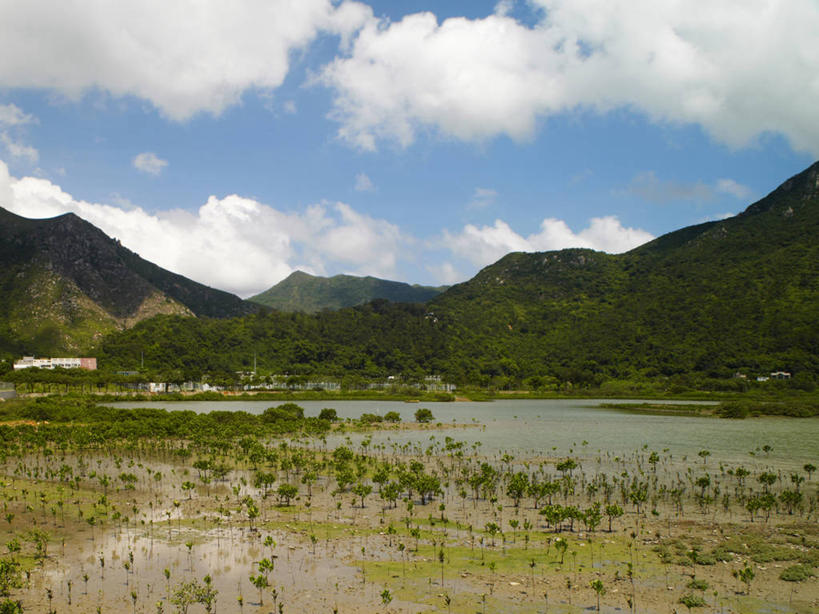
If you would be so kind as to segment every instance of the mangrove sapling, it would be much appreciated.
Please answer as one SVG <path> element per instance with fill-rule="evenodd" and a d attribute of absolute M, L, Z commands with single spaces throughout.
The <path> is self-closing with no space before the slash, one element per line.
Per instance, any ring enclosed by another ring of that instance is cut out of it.
<path fill-rule="evenodd" d="M 561 556 L 559 565 L 564 565 L 564 560 L 565 554 L 568 549 L 569 545 L 567 540 L 564 538 L 557 537 L 559 538 L 555 538 L 555 549 L 559 552 Z"/>
<path fill-rule="evenodd" d="M 755 577 L 755 573 L 752 567 L 747 565 L 743 568 L 732 572 L 734 577 L 738 579 L 745 584 L 745 594 L 750 596 L 750 587 L 751 583 Z"/>
<path fill-rule="evenodd" d="M 605 595 L 606 589 L 603 583 L 600 579 L 596 579 L 590 582 L 591 588 L 595 591 L 597 599 L 597 611 L 600 612 L 600 601 L 601 597 Z"/>

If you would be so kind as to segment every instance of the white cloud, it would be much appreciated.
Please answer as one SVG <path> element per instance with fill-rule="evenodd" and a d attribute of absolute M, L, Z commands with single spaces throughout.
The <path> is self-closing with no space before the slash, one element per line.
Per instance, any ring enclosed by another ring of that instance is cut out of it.
<path fill-rule="evenodd" d="M 0 105 L 0 125 L 14 126 L 37 122 L 35 117 L 22 111 L 22 110 L 14 104 L 8 104 L 6 105 Z"/>
<path fill-rule="evenodd" d="M 86 0 L 57 3 L 47 0 L 0 3 L 0 88 L 46 88 L 76 99 L 90 90 L 102 90 L 116 97 L 135 96 L 149 101 L 166 116 L 181 121 L 200 111 L 216 114 L 239 102 L 246 89 L 270 90 L 279 87 L 288 73 L 291 53 L 304 48 L 322 32 L 340 34 L 345 41 L 372 13 L 370 8 L 358 2 L 335 3 L 330 0 L 237 0 L 230 2 L 191 2 L 187 0 L 145 0 L 138 2 L 111 2 L 107 0 Z"/>
<path fill-rule="evenodd" d="M 819 154 L 819 124 L 815 120 L 819 84 L 816 70 L 819 60 L 819 5 L 813 0 L 761 0 L 718 2 L 707 0 L 530 0 L 542 18 L 530 27 L 508 16 L 509 2 L 500 2 L 494 14 L 482 19 L 451 18 L 440 23 L 432 13 L 412 14 L 396 22 L 370 20 L 354 41 L 348 56 L 338 58 L 325 67 L 320 80 L 336 91 L 332 116 L 340 123 L 339 136 L 362 149 L 375 149 L 379 140 L 392 140 L 404 146 L 411 144 L 419 130 L 431 128 L 444 135 L 475 142 L 503 134 L 521 141 L 532 137 L 539 119 L 579 109 L 603 113 L 620 107 L 640 112 L 657 122 L 699 123 L 714 138 L 733 147 L 745 146 L 766 133 L 783 133 L 795 148 Z"/>
<path fill-rule="evenodd" d="M 196 211 L 172 210 L 151 214 L 120 199 L 127 208 L 78 200 L 50 181 L 34 177 L 12 178 L 4 162 L 0 161 L 0 205 L 24 217 L 43 218 L 73 212 L 95 225 L 147 260 L 200 282 L 246 296 L 262 291 L 285 277 L 297 268 L 325 275 L 328 266 L 358 275 L 394 276 L 396 263 L 407 240 L 395 225 L 357 212 L 344 203 L 323 203 L 311 206 L 301 212 L 285 212 L 251 199 L 235 195 L 219 198 L 212 196 Z"/>
<path fill-rule="evenodd" d="M 157 176 L 161 173 L 168 164 L 167 160 L 161 159 L 152 152 L 143 152 L 134 157 L 132 161 L 133 167 L 142 172 Z"/>
<path fill-rule="evenodd" d="M 723 178 L 718 180 L 715 189 L 718 193 L 728 194 L 740 200 L 746 200 L 751 196 L 752 190 L 747 186 L 741 184 L 730 178 Z"/>
<path fill-rule="evenodd" d="M 476 187 L 468 206 L 471 208 L 475 208 L 480 209 L 485 208 L 493 204 L 496 200 L 498 196 L 498 192 L 495 189 Z"/>
<path fill-rule="evenodd" d="M 515 251 L 523 251 L 528 252 L 558 250 L 573 247 L 587 248 L 614 253 L 620 253 L 638 246 L 654 238 L 650 233 L 639 229 L 624 227 L 615 216 L 604 216 L 591 219 L 588 227 L 575 234 L 563 220 L 547 218 L 542 221 L 540 231 L 524 237 L 515 231 L 504 221 L 496 220 L 494 225 L 478 227 L 471 224 L 466 225 L 461 232 L 455 234 L 445 231 L 442 244 L 459 257 L 467 260 L 477 266 L 484 266 L 496 261 L 508 253 Z"/>
<path fill-rule="evenodd" d="M 355 186 L 355 190 L 361 192 L 367 192 L 374 191 L 375 187 L 368 175 L 364 173 L 358 173 L 356 176 Z"/>
<path fill-rule="evenodd" d="M 31 146 L 15 140 L 5 131 L 0 134 L 0 142 L 4 145 L 7 152 L 12 158 L 23 159 L 32 164 L 36 164 L 39 159 L 39 153 L 37 149 Z"/>
<path fill-rule="evenodd" d="M 438 283 L 442 285 L 452 285 L 464 281 L 465 277 L 462 273 L 459 272 L 451 262 L 445 262 L 435 265 L 427 265 L 426 270 L 431 273 Z"/>
<path fill-rule="evenodd" d="M 660 179 L 653 170 L 637 174 L 626 188 L 626 192 L 637 196 L 646 201 L 658 204 L 664 204 L 675 201 L 705 202 L 714 200 L 721 194 L 726 194 L 740 200 L 747 199 L 752 193 L 751 189 L 729 178 L 720 179 L 712 185 L 700 181 L 687 183 Z"/>

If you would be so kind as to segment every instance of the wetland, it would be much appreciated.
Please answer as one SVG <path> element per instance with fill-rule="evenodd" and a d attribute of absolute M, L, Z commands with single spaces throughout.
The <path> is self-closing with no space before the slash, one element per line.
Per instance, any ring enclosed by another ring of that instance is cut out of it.
<path fill-rule="evenodd" d="M 271 403 L 172 403 L 163 411 L 154 403 L 120 403 L 108 410 L 93 402 L 48 399 L 1 403 L 3 519 L 0 588 L 10 612 L 426 612 L 733 612 L 813 612 L 819 607 L 816 463 L 819 420 L 776 417 L 729 420 L 709 416 L 707 404 L 650 413 L 597 400 L 499 401 L 491 403 L 305 402 L 270 411 Z M 381 416 L 397 411 L 401 423 L 359 421 L 362 414 Z M 421 406 L 432 411 L 434 421 L 418 425 L 412 417 Z M 336 409 L 337 421 L 317 419 L 325 408 Z"/>

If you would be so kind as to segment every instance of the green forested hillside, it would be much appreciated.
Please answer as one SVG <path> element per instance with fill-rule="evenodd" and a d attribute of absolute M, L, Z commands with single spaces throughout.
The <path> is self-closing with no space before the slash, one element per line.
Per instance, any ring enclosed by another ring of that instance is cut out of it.
<path fill-rule="evenodd" d="M 509 386 L 551 378 L 583 385 L 611 378 L 679 377 L 688 374 L 725 378 L 739 371 L 750 376 L 781 369 L 812 381 L 819 369 L 819 164 L 814 165 L 735 218 L 682 229 L 620 256 L 577 249 L 543 253 L 511 253 L 466 282 L 453 287 L 424 306 L 395 305 L 382 302 L 315 315 L 273 313 L 220 322 L 169 317 L 154 319 L 107 339 L 101 358 L 118 367 L 132 366 L 141 351 L 153 367 L 238 370 L 249 365 L 255 352 L 265 371 L 325 374 L 358 373 L 371 376 L 404 373 L 442 373 L 455 382 Z"/>
<path fill-rule="evenodd" d="M 259 369 L 264 373 L 336 375 L 357 374 L 372 377 L 395 373 L 420 376 L 427 372 L 442 372 L 446 367 L 446 337 L 441 328 L 430 321 L 423 306 L 411 304 L 394 304 L 382 299 L 359 307 L 310 315 L 299 313 L 272 312 L 225 320 L 159 316 L 106 339 L 101 353 L 102 363 L 113 369 L 135 369 L 144 356 L 145 367 L 154 370 L 180 370 L 194 377 L 203 372 L 226 373 L 252 369 L 255 357 Z"/>
<path fill-rule="evenodd" d="M 337 275 L 329 278 L 310 275 L 301 271 L 296 271 L 273 287 L 248 300 L 282 311 L 312 313 L 327 309 L 338 309 L 362 304 L 377 299 L 385 299 L 393 302 L 422 303 L 442 293 L 447 288 L 415 285 L 369 277 L 359 277 L 348 275 Z"/>
<path fill-rule="evenodd" d="M 467 374 L 478 365 L 479 372 L 513 376 L 570 371 L 574 380 L 605 374 L 614 377 L 695 372 L 726 376 L 738 371 L 754 373 L 775 370 L 819 372 L 819 259 L 819 164 L 814 165 L 735 218 L 687 228 L 664 236 L 618 257 L 576 249 L 544 254 L 511 254 L 429 304 L 429 309 L 454 323 L 449 342 L 452 368 Z"/>

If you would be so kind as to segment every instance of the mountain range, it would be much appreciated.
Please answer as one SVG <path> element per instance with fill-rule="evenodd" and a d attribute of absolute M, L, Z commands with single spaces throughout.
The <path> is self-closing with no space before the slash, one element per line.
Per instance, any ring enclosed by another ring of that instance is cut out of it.
<path fill-rule="evenodd" d="M 338 309 L 362 304 L 377 299 L 384 299 L 394 302 L 423 303 L 445 291 L 447 287 L 431 287 L 386 280 L 369 276 L 363 277 L 347 275 L 336 275 L 332 277 L 314 276 L 301 271 L 295 271 L 285 279 L 266 291 L 247 299 L 252 302 L 283 311 L 293 311 L 313 313 L 326 309 Z"/>
<path fill-rule="evenodd" d="M 249 366 L 255 354 L 261 369 L 277 373 L 381 376 L 391 374 L 443 373 L 451 381 L 503 386 L 528 380 L 532 386 L 540 379 L 583 384 L 644 377 L 683 377 L 692 373 L 721 378 L 783 369 L 813 380 L 819 372 L 819 162 L 795 176 L 737 216 L 677 230 L 624 254 L 613 255 L 580 248 L 538 253 L 512 253 L 480 271 L 472 280 L 453 286 L 422 304 L 391 303 L 380 298 L 362 305 L 312 314 L 272 311 L 210 289 L 150 265 L 99 232 L 79 241 L 103 244 L 106 250 L 87 248 L 79 269 L 59 240 L 35 241 L 23 227 L 59 228 L 66 243 L 70 234 L 87 236 L 85 223 L 72 216 L 40 221 L 4 216 L 0 233 L 1 290 L 12 292 L 15 300 L 2 303 L 8 323 L 20 322 L 26 311 L 37 313 L 62 295 L 61 318 L 87 308 L 92 315 L 104 307 L 110 319 L 96 355 L 111 368 L 132 368 L 141 355 L 150 369 L 175 369 L 191 375 L 204 371 L 231 373 Z M 110 279 L 113 268 L 142 278 L 139 294 L 123 288 L 124 296 L 95 289 L 91 280 Z M 306 280 L 326 292 L 331 280 L 315 283 L 301 272 L 289 281 L 296 287 Z M 26 329 L 9 325 L 4 334 L 17 343 Z M 158 314 L 129 327 L 132 314 L 151 314 Z M 233 319 L 195 318 L 190 315 L 242 316 Z M 40 336 L 43 345 L 56 338 Z M 86 336 L 86 344 L 101 338 Z M 4 264 L 16 261 L 14 271 Z M 171 292 L 177 286 L 191 289 Z"/>

